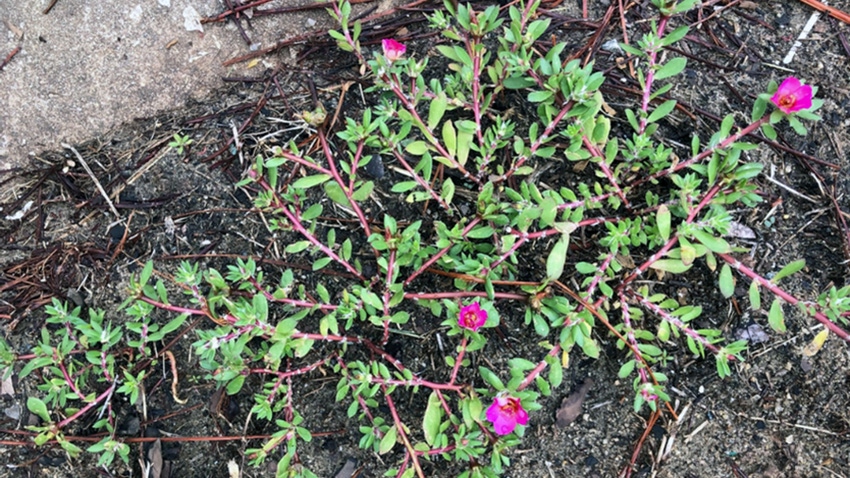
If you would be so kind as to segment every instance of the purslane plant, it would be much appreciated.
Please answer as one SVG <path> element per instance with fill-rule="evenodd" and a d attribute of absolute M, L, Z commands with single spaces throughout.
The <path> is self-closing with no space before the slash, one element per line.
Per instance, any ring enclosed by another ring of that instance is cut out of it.
<path fill-rule="evenodd" d="M 722 331 L 696 327 L 701 305 L 685 304 L 637 280 L 652 270 L 658 277 L 686 273 L 699 261 L 717 274 L 720 293 L 729 298 L 736 288 L 733 269 L 750 281 L 750 306 L 760 312 L 762 289 L 775 295 L 766 319 L 776 331 L 784 331 L 783 303 L 796 304 L 845 340 L 850 288 L 832 289 L 814 301 L 802 301 L 782 290 L 777 281 L 803 268 L 800 262 L 789 264 L 769 280 L 738 262 L 726 237 L 733 219 L 726 207 L 759 203 L 754 182 L 763 165 L 746 161 L 745 152 L 756 146 L 741 139 L 760 129 L 767 138 L 775 136 L 774 126 L 784 120 L 800 134 L 821 104 L 810 87 L 793 78 L 769 86 L 754 104 L 751 124 L 739 128 L 730 114 L 706 143 L 694 135 L 690 151 L 675 151 L 660 138 L 660 122 L 676 108 L 675 100 L 665 98 L 673 84 L 658 84 L 685 69 L 684 57 L 659 62 L 661 50 L 686 36 L 687 27 L 670 28 L 671 21 L 695 3 L 655 1 L 660 17 L 634 47 L 623 45 L 639 66 L 636 80 L 643 93 L 635 110 L 624 110 L 627 128 L 618 128 L 602 111 L 603 74 L 576 60 L 564 60 L 566 44 L 542 48 L 534 42 L 548 31 L 549 21 L 536 19 L 537 2 L 510 7 L 504 19 L 495 5 L 482 11 L 450 2 L 428 18 L 444 39 L 435 48 L 450 74 L 442 76 L 395 39 L 384 39 L 379 51 L 367 52 L 359 42 L 360 24 L 349 25 L 351 6 L 342 0 L 332 11 L 342 28 L 331 33 L 342 49 L 353 53 L 372 77 L 377 105 L 346 121 L 344 130 L 331 136 L 317 123 L 317 157 L 291 144 L 258 158 L 240 185 L 269 220 L 270 231 L 284 238 L 289 261 L 307 263 L 319 279 L 326 270 L 337 274 L 333 283 L 298 281 L 294 270 L 264 270 L 253 260 L 240 261 L 223 273 L 184 262 L 174 276 L 184 298 L 170 297 L 161 279 L 153 283 L 150 263 L 132 283 L 127 307 L 140 356 L 151 356 L 148 345 L 174 329 L 188 316 L 206 316 L 219 326 L 198 332 L 193 351 L 209 378 L 232 394 L 242 393 L 247 379 L 256 381 L 252 417 L 274 422 L 278 430 L 267 442 L 246 452 L 255 465 L 274 455 L 280 476 L 314 476 L 299 460 L 298 444 L 311 439 L 310 424 L 302 416 L 292 382 L 319 369 L 332 369 L 338 378 L 336 399 L 359 426 L 360 447 L 389 457 L 387 476 L 425 477 L 432 461 L 456 462 L 453 472 L 460 477 L 496 477 L 510 465 L 509 448 L 518 445 L 543 396 L 549 396 L 563 382 L 563 370 L 577 352 L 595 358 L 612 336 L 622 351 L 620 377 L 633 377 L 634 408 L 656 410 L 667 400 L 665 375 L 656 370 L 681 343 L 695 356 L 713 355 L 721 378 L 732 373 L 731 362 L 742 359 L 746 341 L 725 342 Z M 48 330 L 23 372 L 48 367 L 45 395 L 52 409 L 63 409 L 68 398 L 86 403 L 80 412 L 107 405 L 113 392 L 130 395 L 143 389 L 144 373 L 117 373 L 109 358 L 116 336 L 101 318 L 81 322 L 56 304 L 50 313 L 71 332 L 57 344 Z M 409 337 L 411 315 L 437 317 L 448 341 L 444 369 L 417 374 L 386 350 L 392 334 Z M 426 219 L 405 223 L 403 217 L 374 217 L 367 213 L 379 186 L 363 171 L 383 170 L 383 163 L 392 164 L 390 196 L 428 212 Z M 494 328 L 526 329 L 539 338 L 515 357 L 495 350 Z M 89 361 L 103 364 L 100 394 L 78 390 L 81 365 L 73 355 L 82 352 Z M 27 405 L 46 422 L 39 435 L 67 446 L 44 400 Z M 533 117 L 521 124 L 500 106 L 506 97 L 520 97 L 534 106 Z M 591 231 L 598 237 L 585 254 L 571 252 L 571 240 L 579 231 Z M 149 319 L 155 308 L 179 315 L 160 330 Z M 450 277 L 451 289 L 422 290 L 425 277 Z M 126 460 L 119 439 L 112 434 L 95 452 L 115 450 Z M 354 220 L 356 227 L 346 229 L 327 226 L 329 216 Z M 395 404 L 414 393 L 422 409 L 401 409 Z M 539 268 L 522 262 L 544 248 L 547 256 Z M 499 369 L 474 366 L 485 353 Z M 567 173 L 563 159 L 583 168 L 583 173 Z M 574 291 L 560 279 L 575 276 L 580 290 Z M 563 177 L 540 177 L 548 167 L 562 171 Z"/>

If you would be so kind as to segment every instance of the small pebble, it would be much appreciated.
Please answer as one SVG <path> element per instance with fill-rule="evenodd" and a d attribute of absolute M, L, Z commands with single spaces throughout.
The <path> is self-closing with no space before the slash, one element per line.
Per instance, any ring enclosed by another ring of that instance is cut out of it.
<path fill-rule="evenodd" d="M 621 54 L 623 51 L 619 44 L 618 40 L 612 39 L 603 44 L 601 48 L 606 51 L 613 53 L 617 53 Z"/>
<path fill-rule="evenodd" d="M 123 225 L 119 224 L 115 224 L 109 229 L 107 233 L 110 239 L 113 244 L 119 244 L 124 235 L 125 229 Z"/>
<path fill-rule="evenodd" d="M 4 409 L 4 414 L 8 417 L 13 420 L 19 420 L 21 415 L 21 409 L 20 405 L 16 404 L 11 406 Z"/>
<path fill-rule="evenodd" d="M 136 5 L 130 12 L 128 16 L 134 23 L 138 23 L 142 18 L 143 12 L 141 5 Z"/>
<path fill-rule="evenodd" d="M 800 363 L 801 367 L 802 370 L 806 373 L 810 372 L 813 368 L 812 364 L 811 363 L 808 358 L 808 357 L 803 356 Z"/>
<path fill-rule="evenodd" d="M 373 154 L 368 163 L 365 164 L 364 169 L 365 173 L 369 176 L 375 179 L 379 179 L 383 177 L 385 173 L 383 162 L 381 156 L 377 154 Z"/>
<path fill-rule="evenodd" d="M 201 17 L 195 8 L 191 6 L 186 6 L 182 12 L 184 20 L 184 28 L 188 31 L 198 31 L 203 33 L 203 27 L 200 21 Z"/>

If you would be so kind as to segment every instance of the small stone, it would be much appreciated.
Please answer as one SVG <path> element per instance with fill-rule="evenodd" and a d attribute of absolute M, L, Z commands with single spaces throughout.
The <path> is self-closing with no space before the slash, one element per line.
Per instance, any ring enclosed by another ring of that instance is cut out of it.
<path fill-rule="evenodd" d="M 109 229 L 107 233 L 112 244 L 118 244 L 123 238 L 125 231 L 125 227 L 120 224 L 115 224 Z"/>
<path fill-rule="evenodd" d="M 203 28 L 200 22 L 201 18 L 197 11 L 192 6 L 188 6 L 183 9 L 184 27 L 187 31 L 197 31 L 204 32 Z"/>
<path fill-rule="evenodd" d="M 134 23 L 138 23 L 142 18 L 143 10 L 141 5 L 137 5 L 129 12 L 129 17 Z"/>
<path fill-rule="evenodd" d="M 729 231 L 727 235 L 730 237 L 745 239 L 755 239 L 756 237 L 755 233 L 752 229 L 747 226 L 736 221 L 731 221 L 729 225 Z"/>
<path fill-rule="evenodd" d="M 21 408 L 19 404 L 16 404 L 11 406 L 4 409 L 4 414 L 11 419 L 16 421 L 20 419 L 21 413 Z"/>
<path fill-rule="evenodd" d="M 379 179 L 383 177 L 385 173 L 384 166 L 381 156 L 377 154 L 373 154 L 368 163 L 365 164 L 364 168 L 364 172 L 369 176 L 376 179 Z"/>
<path fill-rule="evenodd" d="M 809 359 L 808 357 L 804 356 L 801 359 L 801 369 L 806 373 L 810 372 L 813 368 L 812 364 Z"/>
<path fill-rule="evenodd" d="M 735 331 L 735 337 L 739 340 L 745 340 L 752 344 L 757 344 L 769 341 L 770 337 L 759 324 L 753 323 L 745 327 L 739 329 Z"/>
<path fill-rule="evenodd" d="M 622 48 L 620 47 L 619 42 L 615 39 L 611 39 L 603 44 L 601 48 L 606 51 L 613 53 L 623 54 Z"/>

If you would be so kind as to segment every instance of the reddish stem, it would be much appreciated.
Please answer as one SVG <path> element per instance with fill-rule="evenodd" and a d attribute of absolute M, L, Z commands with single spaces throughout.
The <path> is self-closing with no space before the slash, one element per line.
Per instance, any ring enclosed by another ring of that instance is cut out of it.
<path fill-rule="evenodd" d="M 411 459 L 415 470 L 419 478 L 425 478 L 425 476 L 418 459 L 418 454 L 410 442 L 405 431 L 405 427 L 399 417 L 395 406 L 390 394 L 387 391 L 386 386 L 382 386 L 382 391 L 384 392 L 388 407 L 390 410 L 396 428 L 399 435 L 400 436 Z"/>
<path fill-rule="evenodd" d="M 455 244 L 453 243 L 441 250 L 427 261 L 404 281 L 404 286 L 407 286 L 411 282 L 419 275 L 426 270 L 450 250 Z M 461 237 L 465 238 L 465 237 L 481 220 L 480 218 L 476 217 L 466 226 L 462 232 Z"/>
<path fill-rule="evenodd" d="M 111 386 L 97 397 L 91 402 L 81 409 L 56 425 L 57 430 L 63 428 L 86 413 L 108 397 L 113 393 L 116 386 L 117 386 L 117 382 L 113 382 Z"/>
<path fill-rule="evenodd" d="M 659 171 L 644 178 L 637 180 L 633 185 L 633 187 L 674 173 L 690 166 L 710 156 L 716 151 L 724 149 L 733 143 L 750 134 L 760 128 L 761 126 L 769 121 L 769 116 L 765 116 L 754 122 L 725 139 L 713 147 L 710 147 L 702 152 L 665 170 Z"/>
<path fill-rule="evenodd" d="M 644 113 L 640 120 L 638 134 L 643 134 L 646 129 L 649 113 L 648 109 L 652 90 L 652 85 L 654 81 L 654 77 L 657 55 L 662 48 L 659 46 L 648 53 L 648 65 L 646 69 L 645 86 L 644 84 L 641 109 Z M 669 17 L 665 16 L 661 16 L 658 26 L 656 35 L 659 41 L 663 36 Z"/>
<path fill-rule="evenodd" d="M 771 293 L 792 305 L 796 305 L 802 301 L 788 293 L 743 264 L 735 258 L 727 254 L 716 254 L 734 268 L 743 274 L 758 282 L 762 286 L 768 289 Z M 828 329 L 846 342 L 850 344 L 850 334 L 832 321 L 820 311 L 815 309 L 811 315 L 820 322 Z M 811 304 L 815 307 L 818 306 Z"/>
<path fill-rule="evenodd" d="M 456 358 L 455 362 L 450 379 L 449 384 L 454 384 L 456 379 L 457 374 L 465 353 L 465 349 L 467 344 L 467 338 L 468 337 L 464 336 L 461 343 L 459 347 L 458 355 Z"/>

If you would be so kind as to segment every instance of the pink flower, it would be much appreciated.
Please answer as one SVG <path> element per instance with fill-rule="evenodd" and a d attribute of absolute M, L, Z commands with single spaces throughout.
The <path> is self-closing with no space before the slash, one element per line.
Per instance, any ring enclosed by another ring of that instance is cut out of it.
<path fill-rule="evenodd" d="M 491 406 L 487 409 L 486 416 L 487 420 L 493 423 L 495 432 L 499 435 L 506 435 L 512 432 L 515 428 L 517 424 L 525 426 L 528 422 L 528 414 L 522 407 L 519 399 L 507 396 L 497 396 L 494 400 Z"/>
<path fill-rule="evenodd" d="M 383 51 L 386 58 L 391 62 L 395 61 L 401 58 L 404 54 L 406 50 L 406 46 L 403 44 L 393 39 L 383 39 L 382 42 Z"/>
<path fill-rule="evenodd" d="M 468 329 L 474 332 L 478 330 L 487 321 L 488 313 L 480 308 L 480 304 L 477 301 L 467 306 L 461 308 L 459 315 L 458 322 L 461 327 Z"/>
<path fill-rule="evenodd" d="M 789 77 L 783 81 L 771 99 L 772 102 L 782 111 L 787 114 L 810 108 L 812 105 L 812 87 L 809 85 L 804 85 L 796 77 Z"/>

